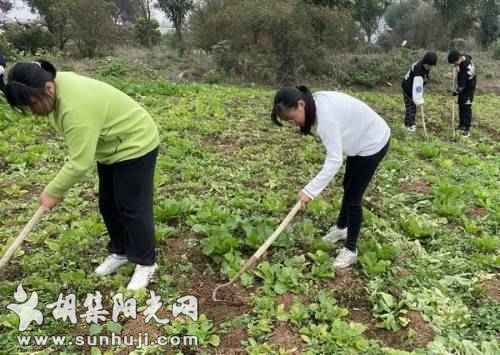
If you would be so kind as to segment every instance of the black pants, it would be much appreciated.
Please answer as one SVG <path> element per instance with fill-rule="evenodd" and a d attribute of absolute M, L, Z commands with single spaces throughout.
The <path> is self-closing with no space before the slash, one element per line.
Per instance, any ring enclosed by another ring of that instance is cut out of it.
<path fill-rule="evenodd" d="M 126 256 L 130 262 L 142 265 L 153 265 L 155 261 L 155 234 L 153 212 L 153 200 L 154 172 L 159 148 L 141 157 L 108 165 L 98 163 L 99 187 L 99 208 L 102 215 L 110 237 L 108 252 Z"/>
<path fill-rule="evenodd" d="M 347 238 L 345 247 L 352 251 L 356 251 L 356 246 L 361 226 L 362 218 L 362 201 L 363 195 L 373 176 L 379 164 L 387 153 L 389 146 L 389 142 L 377 153 L 370 156 L 353 156 L 347 157 L 346 164 L 346 169 L 343 182 L 344 190 L 342 205 L 337 222 L 337 227 L 343 229 L 347 227 Z"/>
<path fill-rule="evenodd" d="M 459 112 L 459 129 L 462 129 L 466 131 L 470 130 L 472 119 L 472 105 L 474 97 L 474 90 L 469 90 L 462 93 L 458 96 Z"/>
<path fill-rule="evenodd" d="M 405 107 L 405 118 L 404 123 L 406 127 L 414 126 L 416 121 L 416 113 L 417 109 L 415 104 L 412 98 L 404 91 L 403 92 L 404 101 Z"/>

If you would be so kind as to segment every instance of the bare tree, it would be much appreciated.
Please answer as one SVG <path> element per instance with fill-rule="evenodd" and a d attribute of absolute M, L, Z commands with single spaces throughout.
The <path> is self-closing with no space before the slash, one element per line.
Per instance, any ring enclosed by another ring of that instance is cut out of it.
<path fill-rule="evenodd" d="M 50 32 L 54 35 L 59 49 L 63 50 L 70 37 L 72 32 L 71 23 L 71 7 L 73 3 L 72 0 L 25 0 L 28 5 L 34 10 L 35 8 L 44 20 Z"/>
<path fill-rule="evenodd" d="M 117 29 L 113 21 L 112 15 L 115 10 L 113 2 L 98 0 L 71 0 L 75 2 L 70 8 L 72 17 L 71 19 L 73 32 L 71 37 L 76 43 L 81 55 L 87 57 L 94 57 L 105 49 L 112 47 L 115 42 Z"/>
<path fill-rule="evenodd" d="M 461 0 L 433 0 L 432 3 L 439 13 L 448 32 L 447 34 L 451 40 L 453 37 L 464 36 L 466 35 L 472 27 L 479 1 Z"/>
<path fill-rule="evenodd" d="M 134 23 L 140 15 L 140 2 L 143 0 L 112 0 L 116 7 L 117 12 L 115 16 L 118 20 L 125 24 L 130 23 Z"/>
<path fill-rule="evenodd" d="M 380 20 L 391 1 L 385 0 L 355 0 L 353 4 L 353 14 L 354 18 L 360 22 L 361 26 L 366 34 L 368 43 L 370 43 L 373 35 L 376 31 Z"/>
<path fill-rule="evenodd" d="M 12 7 L 12 2 L 9 0 L 0 0 L 0 11 L 6 13 L 4 12 L 8 12 Z"/>
<path fill-rule="evenodd" d="M 166 15 L 172 22 L 175 29 L 177 42 L 178 42 L 181 53 L 183 52 L 183 35 L 182 30 L 184 22 L 188 14 L 193 8 L 194 4 L 194 0 L 158 0 L 158 6 Z"/>
<path fill-rule="evenodd" d="M 151 21 L 152 17 L 152 9 L 155 2 L 154 0 L 138 0 L 138 5 L 140 10 L 141 16 L 145 18 L 148 22 Z"/>

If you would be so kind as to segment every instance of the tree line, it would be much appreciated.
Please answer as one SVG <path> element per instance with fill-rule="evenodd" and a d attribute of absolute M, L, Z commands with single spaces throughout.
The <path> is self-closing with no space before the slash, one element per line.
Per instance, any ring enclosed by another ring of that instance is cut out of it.
<path fill-rule="evenodd" d="M 404 40 L 408 47 L 448 50 L 458 38 L 485 50 L 496 43 L 499 36 L 500 0 L 272 0 L 25 0 L 26 4 L 39 13 L 44 26 L 26 26 L 18 25 L 4 26 L 6 41 L 19 50 L 35 52 L 41 48 L 56 48 L 64 52 L 73 47 L 80 55 L 90 57 L 106 53 L 116 44 L 128 44 L 151 47 L 160 43 L 162 36 L 159 30 L 159 24 L 152 16 L 153 9 L 160 9 L 171 22 L 175 33 L 172 41 L 182 54 L 187 49 L 202 49 L 212 55 L 221 70 L 251 76 L 277 75 L 281 79 L 291 77 L 301 71 L 314 74 L 331 65 L 331 57 L 338 53 L 384 50 L 400 46 Z M 12 1 L 0 0 L 0 12 L 8 11 Z"/>
<path fill-rule="evenodd" d="M 21 24 L 8 26 L 4 26 L 4 30 L 7 34 L 7 40 L 11 40 L 16 48 L 33 52 L 41 48 L 54 47 L 64 52 L 69 42 L 74 44 L 81 55 L 91 57 L 104 52 L 116 44 L 124 41 L 131 42 L 150 47 L 158 43 L 161 37 L 159 22 L 152 17 L 153 8 L 159 8 L 172 23 L 175 30 L 177 40 L 182 43 L 182 27 L 187 14 L 193 8 L 194 0 L 23 0 L 34 11 L 38 12 L 46 28 L 40 28 L 39 24 L 31 26 Z M 0 0 L 0 11 L 7 12 L 12 8 L 12 1 L 6 0 Z"/>

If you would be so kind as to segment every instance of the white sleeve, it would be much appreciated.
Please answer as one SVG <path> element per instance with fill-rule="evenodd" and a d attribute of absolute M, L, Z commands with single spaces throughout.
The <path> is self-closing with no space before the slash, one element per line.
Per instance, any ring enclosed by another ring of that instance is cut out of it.
<path fill-rule="evenodd" d="M 0 66 L 0 76 L 3 76 L 4 72 L 5 72 L 5 68 L 1 65 Z"/>
<path fill-rule="evenodd" d="M 338 126 L 334 124 L 329 124 L 322 128 L 322 132 L 318 132 L 322 141 L 326 148 L 326 157 L 322 168 L 320 172 L 304 187 L 303 192 L 312 199 L 318 196 L 327 186 L 341 167 L 343 160 L 342 137 Z"/>
<path fill-rule="evenodd" d="M 423 96 L 424 92 L 424 84 L 423 77 L 421 76 L 415 76 L 413 82 L 413 100 L 416 105 L 420 105 L 424 104 L 424 100 Z"/>

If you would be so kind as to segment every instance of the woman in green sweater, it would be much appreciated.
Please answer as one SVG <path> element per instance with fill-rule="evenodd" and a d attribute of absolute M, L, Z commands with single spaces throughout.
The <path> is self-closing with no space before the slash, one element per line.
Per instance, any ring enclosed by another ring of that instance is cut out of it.
<path fill-rule="evenodd" d="M 57 132 L 63 135 L 69 154 L 67 162 L 40 195 L 40 204 L 48 209 L 53 209 L 60 202 L 67 191 L 97 162 L 99 181 L 99 208 L 110 236 L 108 247 L 109 255 L 95 271 L 98 275 L 109 275 L 129 261 L 137 265 L 127 288 L 134 290 L 147 286 L 157 267 L 156 263 L 153 212 L 153 181 L 159 142 L 157 126 L 146 110 L 123 92 L 105 83 L 70 72 L 57 72 L 51 63 L 41 60 L 16 64 L 10 69 L 6 83 L 3 77 L 5 62 L 0 55 L 0 86 L 10 106 L 24 112 L 29 111 L 38 116 L 46 116 Z"/>

